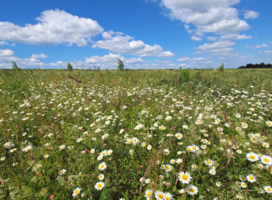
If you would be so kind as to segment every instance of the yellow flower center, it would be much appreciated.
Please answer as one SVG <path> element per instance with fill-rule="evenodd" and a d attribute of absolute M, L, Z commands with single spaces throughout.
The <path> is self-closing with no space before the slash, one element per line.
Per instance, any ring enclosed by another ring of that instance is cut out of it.
<path fill-rule="evenodd" d="M 252 177 L 250 177 L 250 180 L 254 180 L 254 178 Z"/>
<path fill-rule="evenodd" d="M 251 160 L 252 159 L 255 159 L 255 156 L 254 155 L 250 155 Z"/>
<path fill-rule="evenodd" d="M 101 168 L 104 168 L 104 165 L 102 163 Z"/>
<path fill-rule="evenodd" d="M 170 199 L 169 195 L 167 198 L 166 196 L 166 200 L 170 200 Z"/>
<path fill-rule="evenodd" d="M 188 177 L 185 173 L 183 176 L 182 174 L 182 179 L 185 180 L 189 179 L 188 178 Z"/>
<path fill-rule="evenodd" d="M 79 190 L 75 191 L 75 192 L 76 196 L 79 192 Z"/>
<path fill-rule="evenodd" d="M 159 199 L 163 199 L 164 197 L 164 195 L 162 194 L 160 194 L 158 195 Z"/>
<path fill-rule="evenodd" d="M 170 170 L 170 167 L 169 166 L 165 167 L 169 170 Z"/>
<path fill-rule="evenodd" d="M 151 192 L 149 192 L 148 191 L 147 196 L 151 196 Z"/>
<path fill-rule="evenodd" d="M 270 193 L 271 189 L 272 188 L 267 188 L 267 192 L 268 190 Z"/>
<path fill-rule="evenodd" d="M 265 163 L 269 162 L 269 159 L 268 158 L 264 158 L 264 162 L 267 162 Z"/>
<path fill-rule="evenodd" d="M 102 184 L 98 184 L 97 187 L 100 188 L 102 187 Z"/>
<path fill-rule="evenodd" d="M 192 188 L 190 188 L 190 192 L 193 193 L 196 191 Z"/>
<path fill-rule="evenodd" d="M 208 164 L 210 164 L 210 161 L 207 161 Z"/>

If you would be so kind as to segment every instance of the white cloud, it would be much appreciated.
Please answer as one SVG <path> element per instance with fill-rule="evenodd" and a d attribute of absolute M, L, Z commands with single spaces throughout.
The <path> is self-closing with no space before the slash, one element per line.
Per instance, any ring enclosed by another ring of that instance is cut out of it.
<path fill-rule="evenodd" d="M 158 45 L 151 46 L 144 43 L 144 42 L 140 40 L 135 41 L 135 40 L 129 41 L 134 38 L 132 37 L 127 35 L 123 36 L 122 34 L 115 34 L 115 36 L 113 36 L 114 32 L 112 31 L 107 31 L 109 32 L 104 32 L 102 35 L 105 40 L 101 40 L 96 42 L 92 46 L 93 48 L 97 48 L 106 49 L 110 51 L 111 52 L 128 54 L 135 55 L 141 57 L 149 57 L 154 56 L 168 58 L 174 56 L 173 52 L 167 51 L 163 51 L 162 47 Z"/>
<path fill-rule="evenodd" d="M 189 25 L 185 24 L 184 26 L 187 32 L 190 34 L 192 33 L 192 30 L 190 30 Z"/>
<path fill-rule="evenodd" d="M 44 54 L 38 54 L 40 55 L 33 54 L 33 55 L 29 57 L 31 58 L 46 58 L 48 57 Z"/>
<path fill-rule="evenodd" d="M 127 59 L 126 58 L 125 63 L 140 63 L 144 61 L 140 58 L 132 58 L 131 59 Z"/>
<path fill-rule="evenodd" d="M 257 45 L 253 48 L 258 48 L 269 47 L 269 45 L 267 44 L 263 44 L 261 45 Z"/>
<path fill-rule="evenodd" d="M 2 50 L 4 49 L 0 49 L 0 57 L 3 57 L 10 56 L 14 55 L 14 52 L 12 50 L 8 49 Z"/>
<path fill-rule="evenodd" d="M 259 15 L 259 13 L 258 12 L 250 11 L 249 10 L 245 12 L 244 15 L 245 19 L 249 19 L 248 18 L 254 19 L 258 17 Z"/>
<path fill-rule="evenodd" d="M 243 34 L 244 35 L 240 35 L 236 33 L 230 33 L 228 34 L 223 35 L 219 38 L 222 40 L 228 40 L 226 39 L 235 40 L 248 39 L 252 39 L 252 36 L 247 36 Z"/>
<path fill-rule="evenodd" d="M 225 40 L 223 41 L 219 41 L 212 43 L 206 43 L 203 45 L 198 47 L 199 50 L 203 52 L 212 52 L 213 50 L 222 49 L 223 49 L 227 47 L 233 46 L 236 43 L 229 41 Z"/>
<path fill-rule="evenodd" d="M 216 41 L 217 39 L 217 37 L 209 36 L 207 37 L 208 41 Z"/>
<path fill-rule="evenodd" d="M 198 37 L 194 36 L 192 36 L 191 39 L 195 41 L 202 41 L 202 39 Z"/>
<path fill-rule="evenodd" d="M 269 45 L 264 43 L 265 44 L 253 46 L 252 44 L 252 46 L 248 45 L 245 45 L 246 48 L 260 48 L 269 47 Z"/>
<path fill-rule="evenodd" d="M 37 17 L 36 20 L 40 22 L 40 23 L 34 25 L 28 24 L 24 27 L 21 27 L 10 22 L 0 22 L 0 39 L 5 41 L 9 41 L 27 44 L 46 45 L 44 46 L 53 45 L 58 45 L 64 42 L 69 42 L 70 47 L 74 43 L 80 47 L 88 45 L 86 41 L 90 41 L 90 36 L 94 36 L 103 32 L 103 28 L 95 21 L 91 19 L 87 18 L 81 18 L 57 9 L 55 10 L 47 10 L 41 13 L 41 17 Z"/>
<path fill-rule="evenodd" d="M 182 61 L 180 62 L 187 61 L 202 61 L 205 59 L 201 57 L 196 58 L 198 57 L 192 58 L 191 59 L 187 57 L 182 57 L 176 60 L 178 61 Z"/>
<path fill-rule="evenodd" d="M 197 27 L 198 37 L 204 32 L 211 32 L 219 34 L 223 34 L 235 32 L 242 31 L 249 29 L 249 25 L 243 20 L 239 20 L 238 15 L 238 10 L 235 8 L 229 7 L 240 2 L 240 0 L 207 0 L 203 1 L 195 0 L 162 0 L 161 5 L 166 7 L 169 11 L 169 17 L 172 19 L 176 19 L 181 21 L 187 24 L 191 23 Z M 185 26 L 185 30 L 189 28 L 188 26 Z"/>

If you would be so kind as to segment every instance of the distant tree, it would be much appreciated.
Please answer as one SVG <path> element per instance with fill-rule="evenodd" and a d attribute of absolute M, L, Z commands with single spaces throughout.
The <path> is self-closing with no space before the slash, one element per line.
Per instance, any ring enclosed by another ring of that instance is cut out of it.
<path fill-rule="evenodd" d="M 223 62 L 219 68 L 219 71 L 222 72 L 224 71 L 224 65 Z"/>
<path fill-rule="evenodd" d="M 117 66 L 119 70 L 123 70 L 124 69 L 124 65 L 122 60 L 120 59 L 118 59 L 118 66 Z"/>
<path fill-rule="evenodd" d="M 69 71 L 73 71 L 73 67 L 72 66 L 68 61 L 67 68 Z"/>
<path fill-rule="evenodd" d="M 20 70 L 22 69 L 18 67 L 16 63 L 17 62 L 12 61 L 12 69 L 16 70 Z"/>

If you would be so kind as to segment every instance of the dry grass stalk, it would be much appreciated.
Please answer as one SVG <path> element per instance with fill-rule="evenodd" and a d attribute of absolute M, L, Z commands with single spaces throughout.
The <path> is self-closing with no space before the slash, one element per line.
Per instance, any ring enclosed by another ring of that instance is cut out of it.
<path fill-rule="evenodd" d="M 234 136 L 232 136 L 232 145 L 231 150 L 228 156 L 228 161 L 226 165 L 226 170 L 228 166 L 228 165 L 230 162 L 232 155 L 233 150 Z"/>
<path fill-rule="evenodd" d="M 221 128 L 221 121 L 219 124 L 219 129 L 220 141 L 222 139 L 222 135 L 220 130 Z"/>
<path fill-rule="evenodd" d="M 180 200 L 186 195 L 188 189 L 187 187 L 184 193 L 181 197 Z"/>
<path fill-rule="evenodd" d="M 153 163 L 154 165 L 154 161 L 158 154 L 164 149 L 164 144 L 159 151 L 158 149 L 158 151 L 155 155 L 151 160 L 149 165 L 148 166 L 143 178 L 141 182 L 140 191 L 140 196 L 141 194 L 142 186 L 145 178 L 148 173 L 150 168 Z M 170 137 L 166 145 L 171 141 L 172 130 L 173 130 L 176 128 L 172 126 L 171 128 L 171 132 Z"/>
<path fill-rule="evenodd" d="M 81 80 L 79 79 L 73 78 L 72 76 L 68 75 L 68 77 L 74 80 L 79 83 L 81 83 Z"/>
<path fill-rule="evenodd" d="M 178 171 L 178 175 L 181 171 L 183 166 L 183 161 L 185 154 L 184 154 L 182 158 L 182 162 L 180 167 Z M 177 185 L 178 181 L 178 176 L 176 179 L 175 185 Z"/>

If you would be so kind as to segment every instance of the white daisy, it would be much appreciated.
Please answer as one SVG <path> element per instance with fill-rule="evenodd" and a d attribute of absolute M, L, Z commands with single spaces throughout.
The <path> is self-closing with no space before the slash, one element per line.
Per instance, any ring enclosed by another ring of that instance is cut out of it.
<path fill-rule="evenodd" d="M 82 188 L 77 188 L 73 191 L 73 195 L 72 193 L 73 197 L 74 197 L 78 195 L 80 193 L 81 189 Z"/>
<path fill-rule="evenodd" d="M 178 178 L 179 176 L 179 180 L 184 184 L 189 184 L 189 182 L 190 182 L 192 178 L 190 174 L 188 173 L 190 172 L 187 172 L 183 173 L 185 172 L 180 172 Z"/>
<path fill-rule="evenodd" d="M 103 171 L 104 170 L 108 167 L 107 166 L 105 162 L 103 162 L 100 164 L 99 165 L 98 169 Z"/>
<path fill-rule="evenodd" d="M 97 182 L 95 185 L 95 189 L 97 190 L 101 190 L 104 186 L 105 184 L 102 182 Z"/>
<path fill-rule="evenodd" d="M 190 195 L 193 195 L 198 193 L 198 188 L 197 187 L 193 185 L 189 185 L 187 191 Z"/>
<path fill-rule="evenodd" d="M 255 162 L 259 160 L 259 156 L 256 154 L 252 152 L 250 152 L 246 154 L 247 159 L 252 162 Z"/>
<path fill-rule="evenodd" d="M 165 194 L 161 191 L 157 191 L 156 190 L 155 195 L 156 200 L 164 200 L 165 196 Z"/>
<path fill-rule="evenodd" d="M 254 175 L 250 174 L 246 177 L 248 181 L 252 183 L 257 181 L 256 180 L 256 179 Z"/>
<path fill-rule="evenodd" d="M 262 163 L 268 165 L 272 165 L 272 158 L 270 156 L 264 155 L 262 157 L 261 155 L 261 159 L 260 157 Z"/>
<path fill-rule="evenodd" d="M 272 189 L 271 186 L 264 186 L 264 188 L 265 192 L 270 193 L 272 193 Z"/>

